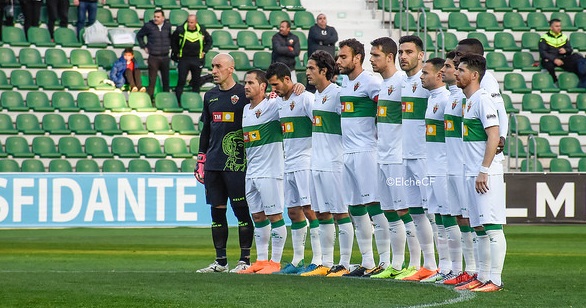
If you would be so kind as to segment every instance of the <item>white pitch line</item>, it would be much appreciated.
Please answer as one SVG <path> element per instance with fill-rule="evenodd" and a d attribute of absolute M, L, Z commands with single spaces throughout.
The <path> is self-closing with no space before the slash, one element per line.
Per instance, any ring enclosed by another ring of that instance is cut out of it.
<path fill-rule="evenodd" d="M 457 292 L 459 296 L 456 298 L 451 299 L 440 302 L 424 304 L 411 306 L 407 306 L 410 308 L 434 307 L 453 304 L 459 303 L 472 300 L 475 296 L 474 292 L 468 291 L 454 291 Z"/>

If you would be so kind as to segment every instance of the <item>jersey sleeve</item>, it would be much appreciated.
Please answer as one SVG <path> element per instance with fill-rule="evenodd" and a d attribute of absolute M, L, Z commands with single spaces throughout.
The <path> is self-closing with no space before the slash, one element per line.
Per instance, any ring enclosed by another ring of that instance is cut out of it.
<path fill-rule="evenodd" d="M 481 101 L 478 109 L 477 107 L 477 113 L 476 115 L 483 125 L 485 129 L 490 127 L 499 125 L 499 116 L 494 104 L 488 99 L 486 99 Z"/>
<path fill-rule="evenodd" d="M 199 153 L 207 153 L 209 146 L 210 132 L 211 118 L 209 108 L 209 91 L 204 96 L 204 104 L 202 112 L 201 119 L 203 126 L 202 130 L 200 134 Z"/>

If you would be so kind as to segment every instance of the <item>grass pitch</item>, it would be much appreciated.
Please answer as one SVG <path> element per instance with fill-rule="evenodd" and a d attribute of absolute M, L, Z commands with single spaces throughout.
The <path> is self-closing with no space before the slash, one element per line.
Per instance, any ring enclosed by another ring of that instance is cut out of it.
<path fill-rule="evenodd" d="M 470 292 L 456 292 L 446 287 L 427 284 L 379 280 L 268 275 L 198 274 L 193 271 L 213 262 L 214 256 L 209 229 L 180 228 L 170 229 L 98 229 L 0 230 L 0 306 L 5 307 L 257 307 L 268 306 L 291 307 L 377 307 L 431 306 L 508 307 L 578 307 L 584 305 L 583 296 L 586 253 L 586 226 L 506 226 L 505 231 L 508 243 L 508 251 L 503 277 L 505 288 L 502 292 L 487 294 L 474 294 Z M 236 230 L 231 228 L 229 248 L 229 259 L 233 267 L 239 255 Z M 283 261 L 290 261 L 292 250 L 288 242 Z M 361 260 L 356 244 L 352 261 L 357 263 Z"/>

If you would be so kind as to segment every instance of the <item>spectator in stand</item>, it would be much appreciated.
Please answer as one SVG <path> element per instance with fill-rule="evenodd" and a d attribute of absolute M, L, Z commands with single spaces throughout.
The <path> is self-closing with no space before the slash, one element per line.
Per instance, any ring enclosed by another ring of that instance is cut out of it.
<path fill-rule="evenodd" d="M 312 26 L 309 30 L 308 39 L 308 56 L 309 56 L 318 50 L 323 50 L 335 57 L 335 45 L 338 40 L 338 36 L 337 32 L 335 28 L 327 25 L 327 19 L 325 14 L 322 13 L 317 16 L 316 20 L 316 24 Z M 307 91 L 314 93 L 315 91 L 315 87 L 309 83 L 305 86 L 307 86 Z"/>
<path fill-rule="evenodd" d="M 147 62 L 148 66 L 149 84 L 146 92 L 154 99 L 154 89 L 158 72 L 161 71 L 161 77 L 163 92 L 169 92 L 169 66 L 170 64 L 169 51 L 171 47 L 171 25 L 169 21 L 165 19 L 164 12 L 158 8 L 154 13 L 153 20 L 146 22 L 144 26 L 139 30 L 136 37 L 139 44 L 149 55 Z M 147 41 L 145 44 L 145 37 Z"/>
<path fill-rule="evenodd" d="M 126 48 L 123 52 L 122 56 L 115 62 L 110 73 L 110 79 L 114 82 L 116 87 L 121 89 L 124 85 L 129 84 L 129 88 L 131 92 L 138 92 L 136 91 L 144 92 L 147 90 L 142 86 L 141 73 L 136 64 L 134 57 L 134 53 L 132 48 Z"/>
<path fill-rule="evenodd" d="M 56 20 L 59 20 L 59 26 L 66 28 L 68 25 L 68 13 L 70 5 L 69 0 L 46 0 L 46 5 L 47 9 L 48 17 L 47 27 L 49 32 L 52 39 L 54 39 L 54 25 Z"/>
<path fill-rule="evenodd" d="M 291 23 L 288 21 L 282 21 L 280 24 L 279 32 L 272 37 L 272 63 L 280 62 L 285 64 L 290 68 L 293 83 L 297 82 L 295 70 L 296 60 L 300 53 L 300 43 L 298 37 L 290 32 L 291 28 Z"/>
<path fill-rule="evenodd" d="M 78 37 L 83 28 L 86 26 L 86 13 L 87 15 L 87 26 L 91 26 L 95 22 L 97 13 L 98 5 L 98 1 L 101 1 L 102 5 L 106 3 L 106 0 L 73 0 L 73 5 L 78 7 L 77 33 Z"/>
<path fill-rule="evenodd" d="M 25 35 L 28 41 L 28 30 L 31 26 L 34 27 L 39 27 L 40 13 L 42 4 L 42 0 L 20 0 L 20 4 L 22 12 L 24 16 L 24 29 Z M 1 13 L 4 14 L 4 12 Z"/>

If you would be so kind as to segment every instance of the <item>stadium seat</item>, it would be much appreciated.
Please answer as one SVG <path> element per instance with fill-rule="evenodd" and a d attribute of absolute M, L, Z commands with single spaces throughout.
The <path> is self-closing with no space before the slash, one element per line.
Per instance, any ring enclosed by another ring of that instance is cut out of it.
<path fill-rule="evenodd" d="M 104 135 L 117 135 L 122 134 L 122 130 L 119 129 L 115 118 L 108 114 L 97 114 L 94 119 L 94 126 L 97 131 Z"/>
<path fill-rule="evenodd" d="M 509 72 L 513 71 L 513 67 L 510 66 L 504 54 L 502 53 L 494 52 L 490 52 L 486 54 L 486 58 L 487 68 L 499 72 Z"/>
<path fill-rule="evenodd" d="M 94 62 L 93 58 L 88 49 L 74 49 L 71 51 L 70 58 L 71 64 L 79 68 L 97 68 L 97 66 Z"/>
<path fill-rule="evenodd" d="M 480 0 L 460 0 L 459 3 L 460 11 L 479 12 L 486 12 L 486 8 L 480 3 Z"/>
<path fill-rule="evenodd" d="M 251 27 L 255 29 L 272 29 L 273 27 L 268 21 L 265 14 L 263 12 L 259 11 L 248 11 L 246 14 L 246 24 Z"/>
<path fill-rule="evenodd" d="M 571 115 L 569 119 L 569 132 L 571 133 L 575 133 L 581 135 L 586 135 L 586 116 L 582 115 Z"/>
<path fill-rule="evenodd" d="M 309 30 L 315 23 L 316 20 L 314 16 L 311 12 L 305 11 L 298 11 L 294 13 L 294 18 L 293 22 L 295 27 L 300 28 L 305 30 Z M 429 17 L 431 13 L 427 13 Z M 428 25 L 429 27 L 429 23 L 428 21 Z"/>
<path fill-rule="evenodd" d="M 579 160 L 578 167 L 578 171 L 581 172 L 586 172 L 586 158 L 582 158 Z"/>
<path fill-rule="evenodd" d="M 31 45 L 27 40 L 23 28 L 15 27 L 7 27 L 3 26 L 2 33 L 2 41 L 10 46 L 17 47 L 27 47 Z"/>
<path fill-rule="evenodd" d="M 156 7 L 159 7 L 165 9 L 178 9 L 181 7 L 179 3 L 178 5 L 176 0 L 154 0 L 154 3 Z"/>
<path fill-rule="evenodd" d="M 494 46 L 490 45 L 485 33 L 481 32 L 469 32 L 467 36 L 467 38 L 474 38 L 478 40 L 482 43 L 483 46 L 485 51 L 494 51 Z"/>
<path fill-rule="evenodd" d="M 234 42 L 231 35 L 228 31 L 222 30 L 217 30 L 211 33 L 213 42 L 213 46 L 219 49 L 224 50 L 236 50 L 239 48 L 238 47 Z"/>
<path fill-rule="evenodd" d="M 509 5 L 508 5 L 506 0 L 486 0 L 485 3 L 486 8 L 495 12 L 509 12 L 513 10 Z"/>
<path fill-rule="evenodd" d="M 278 10 L 280 11 L 271 11 L 269 14 L 269 19 L 268 17 L 269 24 L 270 24 L 275 28 L 279 28 L 282 21 L 289 21 L 291 22 L 289 14 L 286 12 L 282 11 Z"/>
<path fill-rule="evenodd" d="M 47 49 L 45 52 L 45 63 L 53 68 L 71 68 L 74 66 L 69 63 L 68 57 L 62 49 Z"/>
<path fill-rule="evenodd" d="M 99 169 L 97 162 L 91 159 L 81 159 L 76 162 L 75 171 L 78 172 L 92 172 L 96 173 L 100 172 Z"/>
<path fill-rule="evenodd" d="M 1 160 L 0 161 L 0 172 L 8 173 L 7 172 L 13 173 L 17 173 L 21 171 L 17 161 L 13 160 L 14 159 L 3 159 Z"/>
<path fill-rule="evenodd" d="M 522 103 L 522 107 L 523 111 L 528 111 L 532 113 L 550 113 L 550 109 L 545 106 L 544 103 L 542 96 L 537 94 L 531 93 L 527 93 L 523 95 Z"/>
<path fill-rule="evenodd" d="M 0 68 L 19 68 L 22 66 L 21 65 L 17 59 L 13 49 L 9 48 L 0 48 Z"/>
<path fill-rule="evenodd" d="M 272 56 L 270 52 L 260 51 L 254 53 L 253 60 L 253 65 L 254 67 L 262 70 L 266 70 L 270 65 L 271 64 Z"/>
<path fill-rule="evenodd" d="M 523 71 L 541 71 L 541 68 L 538 63 L 533 56 L 533 54 L 529 52 L 524 52 L 520 51 L 522 52 L 515 52 L 513 56 L 513 66 L 515 69 L 519 69 Z"/>
<path fill-rule="evenodd" d="M 242 16 L 241 17 L 240 12 L 232 10 L 224 10 L 221 14 L 221 21 L 222 25 L 231 29 L 244 29 L 248 28 L 248 25 L 244 23 Z M 206 3 L 208 2 L 210 1 L 206 1 Z"/>
<path fill-rule="evenodd" d="M 85 141 L 85 150 L 87 154 L 94 158 L 112 158 L 113 154 L 109 150 L 106 140 L 101 137 L 94 136 L 92 137 L 88 137 Z"/>
<path fill-rule="evenodd" d="M 529 28 L 530 28 L 537 31 L 548 31 L 549 29 L 549 25 L 547 17 L 542 13 L 540 12 L 531 12 L 527 14 L 527 16 L 526 21 Z"/>
<path fill-rule="evenodd" d="M 90 88 L 98 90 L 103 90 L 107 91 L 116 89 L 116 87 L 112 85 L 103 82 L 110 77 L 108 75 L 105 71 L 98 70 L 100 71 L 93 71 L 89 72 L 87 77 L 88 85 Z"/>
<path fill-rule="evenodd" d="M 526 157 L 527 153 L 524 146 L 522 141 L 519 137 L 515 136 L 509 136 L 505 141 L 505 145 L 503 151 L 504 154 L 511 157 Z"/>
<path fill-rule="evenodd" d="M 113 66 L 114 63 L 118 60 L 118 56 L 116 55 L 114 51 L 110 50 L 101 49 L 96 51 L 96 57 L 95 55 L 96 63 L 97 65 L 105 70 L 110 70 Z M 139 52 L 135 52 L 135 54 L 137 53 L 141 53 Z"/>
<path fill-rule="evenodd" d="M 128 168 L 128 172 L 138 172 L 143 173 L 148 172 L 152 172 L 152 169 L 150 164 L 147 160 L 139 159 L 134 159 L 129 161 Z"/>
<path fill-rule="evenodd" d="M 0 70 L 0 90 L 12 90 L 12 88 L 13 88 L 11 84 L 9 84 L 8 79 L 4 71 L 2 70 Z"/>
<path fill-rule="evenodd" d="M 171 173 L 178 172 L 177 164 L 173 160 L 165 159 L 160 159 L 155 162 L 155 172 L 167 173 Z"/>
<path fill-rule="evenodd" d="M 586 33 L 582 32 L 574 32 L 570 34 L 570 43 L 571 45 L 575 50 L 584 51 L 586 50 Z"/>
<path fill-rule="evenodd" d="M 280 4 L 285 10 L 292 11 L 298 11 L 305 10 L 300 0 L 280 0 Z M 422 1 L 420 0 L 421 1 L 412 0 L 411 3 L 418 3 Z"/>
<path fill-rule="evenodd" d="M 514 11 L 525 12 L 531 12 L 536 10 L 531 6 L 531 5 L 529 0 L 512 0 L 514 1 L 509 1 L 509 5 L 513 8 Z"/>
<path fill-rule="evenodd" d="M 174 131 L 170 129 L 169 123 L 166 117 L 162 115 L 156 114 L 152 114 L 147 116 L 146 123 L 146 127 L 149 132 L 154 132 L 152 133 L 159 134 L 171 135 L 175 132 Z"/>
<path fill-rule="evenodd" d="M 57 150 L 56 145 L 54 141 L 51 137 L 44 136 L 40 136 L 34 138 L 32 142 L 32 152 L 42 158 L 60 158 L 61 154 Z"/>
<path fill-rule="evenodd" d="M 558 9 L 553 2 L 553 0 L 532 0 L 532 6 L 536 9 L 534 10 L 538 10 L 542 12 L 553 12 L 558 11 Z M 560 0 L 555 0 L 558 1 Z"/>
<path fill-rule="evenodd" d="M 257 8 L 258 7 L 254 4 L 253 4 L 252 0 L 231 0 L 230 2 L 234 9 L 239 10 L 256 10 Z"/>
<path fill-rule="evenodd" d="M 203 102 L 202 98 L 199 93 L 189 92 L 183 92 L 181 98 L 181 106 L 182 108 L 191 112 L 202 112 L 203 110 Z"/>
<path fill-rule="evenodd" d="M 105 172 L 114 172 L 121 173 L 126 172 L 126 169 L 123 162 L 119 160 L 113 159 L 108 159 L 103 162 L 102 167 L 102 171 Z"/>
<path fill-rule="evenodd" d="M 146 129 L 145 131 L 141 118 L 134 114 L 125 114 L 120 117 L 120 129 L 124 132 L 128 134 L 134 135 L 139 134 L 147 134 L 148 132 Z"/>
<path fill-rule="evenodd" d="M 134 52 L 134 57 L 136 64 L 139 69 L 144 70 L 148 69 L 148 67 L 146 63 L 141 52 Z"/>
<path fill-rule="evenodd" d="M 487 31 L 502 31 L 503 27 L 499 24 L 494 14 L 493 13 L 483 12 L 479 12 L 476 18 L 476 22 L 477 28 L 486 30 Z M 495 39 L 495 43 L 496 45 L 496 41 Z"/>
<path fill-rule="evenodd" d="M 579 5 L 577 0 L 556 0 L 556 6 L 558 10 L 562 10 L 568 12 L 582 12 L 583 8 Z"/>
<path fill-rule="evenodd" d="M 117 136 L 112 139 L 112 143 L 111 145 L 113 154 L 121 158 L 137 158 L 141 156 L 136 152 L 136 150 L 133 142 L 130 138 L 126 137 Z"/>
<path fill-rule="evenodd" d="M 556 158 L 557 156 L 558 155 L 553 152 L 552 151 L 548 139 L 541 137 L 534 137 L 535 141 L 536 141 L 536 145 L 534 146 L 533 142 L 528 142 L 528 149 L 530 154 L 533 155 L 537 155 L 538 158 Z"/>
<path fill-rule="evenodd" d="M 62 173 L 73 172 L 73 170 L 71 164 L 69 160 L 63 159 L 55 159 L 50 161 L 48 170 L 50 171 L 48 172 L 55 172 Z"/>
<path fill-rule="evenodd" d="M 305 33 L 301 31 L 294 30 L 290 32 L 298 36 L 300 44 L 300 49 L 303 50 L 307 50 L 308 44 L 307 37 Z"/>
<path fill-rule="evenodd" d="M 508 32 L 500 32 L 495 34 L 494 39 L 494 47 L 495 49 L 499 49 L 505 51 L 521 51 L 522 48 L 519 46 L 517 46 L 516 42 L 512 34 Z"/>
<path fill-rule="evenodd" d="M 58 113 L 53 113 L 51 114 L 45 114 L 42 119 L 42 126 L 45 131 L 52 135 L 64 135 L 72 133 L 67 127 L 64 119 L 62 115 Z"/>
<path fill-rule="evenodd" d="M 144 23 L 141 22 L 136 10 L 135 10 L 128 8 L 122 8 L 117 10 L 117 20 L 119 25 L 124 25 L 122 26 L 133 28 L 137 28 L 142 27 Z"/>
<path fill-rule="evenodd" d="M 439 10 L 443 12 L 456 12 L 460 10 L 460 8 L 455 5 L 453 0 L 433 0 L 433 8 L 437 10 Z M 379 0 L 380 4 L 381 0 Z"/>
<path fill-rule="evenodd" d="M 79 71 L 69 70 L 65 71 L 61 74 L 62 84 L 64 87 L 70 90 L 78 90 L 80 91 L 89 89 L 89 86 L 86 85 L 85 80 Z M 78 104 L 79 106 L 79 101 Z"/>
<path fill-rule="evenodd" d="M 417 27 L 417 25 L 414 16 L 410 13 L 406 11 L 402 13 L 396 13 L 394 14 L 394 18 L 393 25 L 395 29 L 401 29 L 404 31 L 416 31 Z"/>
<path fill-rule="evenodd" d="M 220 29 L 224 26 L 218 21 L 218 19 L 214 11 L 210 10 L 199 10 L 196 14 L 198 22 L 205 26 L 208 29 Z"/>
<path fill-rule="evenodd" d="M 538 51 L 538 46 L 540 38 L 540 34 L 533 32 L 526 32 L 522 34 L 522 38 L 521 45 L 522 49 L 527 49 L 531 51 Z"/>
<path fill-rule="evenodd" d="M 261 42 L 264 47 L 269 49 L 270 51 L 272 48 L 272 37 L 278 32 L 272 31 L 263 31 L 261 35 Z"/>
<path fill-rule="evenodd" d="M 550 172 L 567 172 L 565 173 L 573 172 L 572 166 L 568 160 L 564 158 L 554 158 L 550 160 L 550 164 L 549 166 Z"/>
<path fill-rule="evenodd" d="M 526 116 L 522 115 L 517 115 L 515 121 L 515 118 L 511 119 L 510 123 L 509 124 L 510 130 L 511 132 L 515 132 L 517 131 L 519 136 L 520 135 L 537 135 L 538 133 L 537 131 L 533 129 L 529 120 Z M 517 129 L 518 127 L 518 132 Z"/>
<path fill-rule="evenodd" d="M 580 83 L 578 76 L 571 72 L 564 72 L 558 75 L 558 80 L 559 88 L 560 90 L 564 90 L 571 93 L 581 93 L 586 92 L 585 88 L 579 86 L 579 81 Z"/>
<path fill-rule="evenodd" d="M 47 66 L 43 61 L 40 53 L 37 49 L 31 48 L 22 48 L 19 53 L 19 61 L 21 65 L 23 65 L 28 68 L 46 68 Z"/>
<path fill-rule="evenodd" d="M 173 130 L 181 135 L 195 135 L 199 134 L 199 131 L 195 128 L 192 117 L 182 114 L 180 115 L 174 115 L 171 120 L 171 126 Z"/>
<path fill-rule="evenodd" d="M 406 10 L 414 12 L 419 11 L 422 9 L 429 12 L 431 10 L 425 5 L 424 0 L 411 0 L 409 1 L 403 1 L 403 6 L 404 10 Z M 301 1 L 299 0 L 290 0 L 293 1 Z"/>
<path fill-rule="evenodd" d="M 13 70 L 10 75 L 10 81 L 12 85 L 20 90 L 36 90 L 39 88 L 38 87 L 35 83 L 33 78 L 31 72 L 27 70 Z"/>
<path fill-rule="evenodd" d="M 4 113 L 0 113 L 0 134 L 3 135 L 9 135 L 18 134 L 18 132 L 14 126 L 14 125 L 11 118 L 8 114 Z M 2 148 L 0 144 L 0 149 Z"/>
<path fill-rule="evenodd" d="M 443 50 L 448 51 L 454 50 L 458 43 L 458 39 L 456 35 L 454 33 L 448 32 L 444 32 L 440 34 L 438 34 L 437 41 L 438 47 L 443 47 Z M 442 40 L 442 37 L 446 37 L 444 38 Z"/>
<path fill-rule="evenodd" d="M 551 136 L 568 135 L 568 131 L 564 130 L 560 120 L 557 116 L 553 115 L 542 115 L 539 122 L 539 127 L 540 133 L 545 133 Z"/>
<path fill-rule="evenodd" d="M 568 32 L 578 30 L 578 28 L 574 26 L 574 25 L 570 16 L 568 13 L 556 11 L 551 14 L 550 20 L 553 19 L 560 19 L 562 27 L 563 30 Z"/>
<path fill-rule="evenodd" d="M 181 162 L 181 167 L 180 165 L 181 172 L 188 173 L 190 173 L 194 171 L 196 167 L 197 163 L 198 162 L 194 159 L 186 159 Z"/>
<path fill-rule="evenodd" d="M 82 47 L 82 44 L 79 42 L 74 30 L 67 28 L 57 28 L 54 33 L 54 39 L 56 43 L 63 47 L 67 47 L 78 48 Z"/>
<path fill-rule="evenodd" d="M 169 16 L 169 22 L 170 22 L 172 26 L 180 26 L 184 24 L 187 20 L 190 13 L 183 9 L 174 9 L 170 11 Z"/>
<path fill-rule="evenodd" d="M 239 31 L 237 35 L 237 42 L 238 46 L 246 50 L 263 50 L 264 46 L 261 45 L 258 37 L 254 31 L 251 31 L 246 30 L 242 31 Z"/>
<path fill-rule="evenodd" d="M 190 10 L 196 10 L 207 9 L 207 6 L 205 5 L 203 0 L 180 0 L 180 3 L 182 8 L 186 8 Z"/>
<path fill-rule="evenodd" d="M 121 9 L 130 7 L 128 6 L 130 5 L 126 3 L 126 0 L 109 0 L 106 5 L 110 8 L 116 8 Z"/>
<path fill-rule="evenodd" d="M 542 73 L 536 73 L 532 75 L 532 89 L 543 93 L 557 93 L 560 91 L 558 87 L 555 86 L 553 79 L 549 73 L 544 72 Z"/>
<path fill-rule="evenodd" d="M 118 23 L 113 18 L 111 10 L 99 7 L 97 10 L 96 15 L 96 19 L 103 25 L 107 27 L 118 27 Z"/>
<path fill-rule="evenodd" d="M 104 94 L 103 101 L 105 110 L 110 110 L 113 112 L 127 112 L 131 111 L 126 101 L 126 98 L 124 94 L 120 92 L 109 92 Z"/>
<path fill-rule="evenodd" d="M 6 153 L 16 158 L 33 158 L 35 153 L 32 153 L 29 147 L 28 142 L 24 137 L 18 136 L 11 136 L 7 137 L 5 143 Z M 5 160 L 3 158 L 0 162 Z"/>
<path fill-rule="evenodd" d="M 193 158 L 194 155 L 188 151 L 188 149 L 184 139 L 175 137 L 165 139 L 164 144 L 164 152 L 168 155 L 172 156 L 174 158 Z"/>
<path fill-rule="evenodd" d="M 542 165 L 540 161 L 539 160 L 535 161 L 538 162 L 535 164 L 533 159 L 529 159 L 529 160 L 524 159 L 521 163 L 521 171 L 524 172 L 543 172 L 544 170 Z"/>
<path fill-rule="evenodd" d="M 174 93 L 169 93 L 161 92 L 163 93 L 158 93 L 155 98 L 155 104 L 156 108 L 165 112 L 182 112 L 183 110 L 178 104 L 176 96 Z"/>
<path fill-rule="evenodd" d="M 166 155 L 162 152 L 160 143 L 157 139 L 150 137 L 141 137 L 138 142 L 138 152 L 139 154 L 148 158 L 164 158 Z"/>
<path fill-rule="evenodd" d="M 552 94 L 550 98 L 550 107 L 552 111 L 557 111 L 560 113 L 578 113 L 579 111 L 578 109 L 573 106 L 572 101 L 568 95 L 562 93 L 560 94 Z"/>
<path fill-rule="evenodd" d="M 3 91 L 0 96 L 0 100 L 2 108 L 12 112 L 27 111 L 29 109 L 25 104 L 22 96 L 20 92 L 14 91 Z"/>
<path fill-rule="evenodd" d="M 219 52 L 213 50 L 209 50 L 205 55 L 204 63 L 204 67 L 211 71 L 212 67 L 212 61 L 213 59 Z"/>
<path fill-rule="evenodd" d="M 73 132 L 78 135 L 96 135 L 96 130 L 92 128 L 90 120 L 85 114 L 79 114 L 71 114 L 68 119 L 68 123 L 69 129 Z"/>
<path fill-rule="evenodd" d="M 16 120 L 16 129 L 26 135 L 42 135 L 45 131 L 41 127 L 38 119 L 36 115 L 28 113 L 22 113 L 17 115 Z"/>
<path fill-rule="evenodd" d="M 79 107 L 81 109 L 88 112 L 102 112 L 106 109 L 102 106 L 98 97 L 95 93 L 91 92 L 80 92 L 77 97 L 77 104 Z"/>
<path fill-rule="evenodd" d="M 153 107 L 151 99 L 149 95 L 145 92 L 133 92 L 129 94 L 128 105 L 130 108 L 139 112 L 151 112 L 156 111 L 157 108 Z M 157 94 L 158 97 L 162 92 Z"/>
<path fill-rule="evenodd" d="M 6 153 L 3 149 L 1 139 L 0 141 L 0 158 L 4 158 L 8 157 L 8 153 Z M 1 170 L 0 172 L 2 172 Z"/>
<path fill-rule="evenodd" d="M 586 94 L 582 93 L 580 95 L 579 93 L 576 99 L 576 106 L 578 110 L 582 111 L 586 111 Z"/>
<path fill-rule="evenodd" d="M 527 87 L 524 77 L 521 74 L 517 73 L 508 73 L 505 75 L 504 82 L 504 89 L 510 91 L 514 93 L 530 93 L 531 89 Z"/>
<path fill-rule="evenodd" d="M 151 0 L 129 0 L 129 5 L 132 6 L 136 7 L 138 9 L 151 9 L 155 8 L 155 6 Z M 149 20 L 150 19 L 145 19 L 145 22 Z"/>
<path fill-rule="evenodd" d="M 586 28 L 586 12 L 576 12 L 574 16 L 574 26 L 579 29 L 583 29 Z M 574 47 L 573 45 L 572 47 Z"/>
<path fill-rule="evenodd" d="M 54 107 L 50 103 L 49 99 L 46 93 L 41 91 L 31 91 L 27 93 L 26 99 L 26 103 L 29 108 L 36 112 L 50 112 L 54 111 Z"/>
<path fill-rule="evenodd" d="M 197 155 L 199 152 L 199 145 L 200 139 L 199 137 L 195 137 L 191 139 L 189 143 L 189 148 L 191 153 Z"/>
<path fill-rule="evenodd" d="M 24 172 L 28 172 L 43 173 L 46 171 L 43 162 L 37 159 L 26 159 L 22 161 L 21 166 L 21 171 Z"/>
<path fill-rule="evenodd" d="M 85 158 L 87 157 L 86 153 L 82 150 L 82 146 L 79 139 L 75 137 L 67 136 L 69 137 L 63 137 L 59 140 L 58 144 L 58 148 L 60 153 L 68 158 Z"/>
<path fill-rule="evenodd" d="M 268 11 L 281 10 L 282 8 L 277 2 L 277 0 L 256 0 L 256 5 L 263 10 Z"/>
<path fill-rule="evenodd" d="M 586 153 L 583 150 L 579 140 L 577 138 L 571 137 L 564 137 L 560 139 L 559 146 L 559 154 L 574 158 L 575 157 L 586 157 Z"/>
<path fill-rule="evenodd" d="M 38 70 L 36 74 L 36 82 L 37 86 L 38 86 L 44 90 L 63 90 L 64 86 L 61 85 L 58 77 L 54 70 Z"/>
<path fill-rule="evenodd" d="M 249 60 L 247 54 L 241 51 L 232 51 L 228 53 L 234 58 L 235 66 L 235 70 L 240 71 L 247 71 L 251 69 L 252 69 L 252 67 Z"/>
<path fill-rule="evenodd" d="M 514 31 L 529 31 L 529 27 L 525 22 L 524 18 L 523 17 L 520 13 L 514 12 L 508 12 L 504 14 L 503 20 L 503 24 L 505 29 L 510 29 Z"/>

